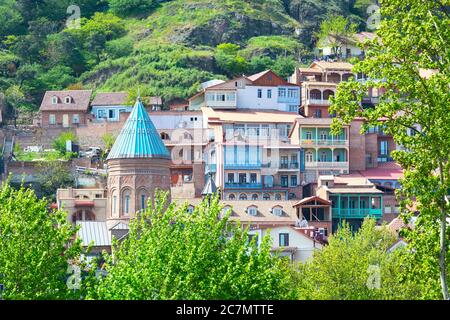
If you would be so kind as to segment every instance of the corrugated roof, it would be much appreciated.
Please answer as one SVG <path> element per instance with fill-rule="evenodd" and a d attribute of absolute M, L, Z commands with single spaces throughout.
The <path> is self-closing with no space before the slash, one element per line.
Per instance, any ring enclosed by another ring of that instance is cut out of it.
<path fill-rule="evenodd" d="M 139 98 L 138 98 L 132 111 L 115 142 L 108 156 L 107 160 L 115 159 L 136 158 L 170 158 L 170 155 L 145 108 Z"/>
<path fill-rule="evenodd" d="M 77 225 L 81 227 L 80 228 L 77 234 L 78 238 L 82 239 L 82 245 L 87 246 L 92 243 L 95 246 L 111 246 L 111 237 L 109 232 L 107 226 L 106 222 L 81 221 L 77 221 Z"/>

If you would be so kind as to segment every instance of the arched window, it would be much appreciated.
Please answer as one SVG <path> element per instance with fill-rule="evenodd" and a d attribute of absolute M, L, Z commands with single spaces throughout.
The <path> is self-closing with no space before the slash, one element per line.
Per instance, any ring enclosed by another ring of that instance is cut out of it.
<path fill-rule="evenodd" d="M 307 151 L 305 154 L 305 158 L 306 162 L 313 162 L 313 152 L 311 151 Z"/>
<path fill-rule="evenodd" d="M 170 138 L 168 134 L 164 132 L 163 131 L 160 135 L 162 140 L 170 140 Z"/>
<path fill-rule="evenodd" d="M 328 89 L 323 92 L 323 96 L 324 100 L 329 100 L 331 96 L 334 96 L 334 92 L 331 90 Z"/>
<path fill-rule="evenodd" d="M 275 193 L 275 199 L 276 201 L 280 201 L 281 199 L 281 194 L 277 193 L 276 195 Z"/>
<path fill-rule="evenodd" d="M 247 200 L 247 195 L 245 194 L 241 194 L 240 193 L 239 200 Z"/>
<path fill-rule="evenodd" d="M 310 91 L 310 99 L 316 100 L 320 100 L 322 99 L 322 95 L 321 91 L 317 89 L 314 89 Z"/>
<path fill-rule="evenodd" d="M 236 198 L 234 194 L 230 194 L 228 197 L 229 200 L 235 200 L 235 198 Z"/>
<path fill-rule="evenodd" d="M 258 195 L 257 194 L 253 194 L 252 196 L 252 200 L 256 200 L 254 201 L 258 200 Z"/>
<path fill-rule="evenodd" d="M 270 200 L 270 195 L 266 193 L 263 195 L 263 200 Z"/>
<path fill-rule="evenodd" d="M 222 217 L 226 215 L 227 214 L 231 214 L 232 209 L 231 208 L 230 206 L 225 206 L 223 209 L 222 207 L 221 214 Z"/>
<path fill-rule="evenodd" d="M 128 216 L 131 212 L 131 194 L 130 190 L 125 190 L 123 193 L 122 199 L 123 203 L 123 214 L 124 216 Z"/>
<path fill-rule="evenodd" d="M 282 216 L 283 214 L 283 212 L 282 207 L 278 206 L 276 206 L 272 208 L 272 214 L 278 216 Z"/>
<path fill-rule="evenodd" d="M 139 196 L 140 208 L 141 210 L 145 210 L 147 206 L 147 202 L 148 198 L 146 190 L 142 189 L 139 192 Z"/>
<path fill-rule="evenodd" d="M 187 208 L 187 212 L 191 214 L 194 212 L 195 207 L 193 205 L 189 205 Z"/>

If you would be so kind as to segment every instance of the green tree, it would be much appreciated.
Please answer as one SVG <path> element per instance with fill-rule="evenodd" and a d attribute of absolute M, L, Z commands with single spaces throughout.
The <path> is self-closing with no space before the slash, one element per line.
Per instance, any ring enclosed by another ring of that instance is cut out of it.
<path fill-rule="evenodd" d="M 157 6 L 159 2 L 158 0 L 108 0 L 110 8 L 111 8 L 112 12 L 118 15 L 124 16 L 144 14 L 149 12 L 149 11 Z"/>
<path fill-rule="evenodd" d="M 410 209 L 414 203 L 416 208 L 420 213 L 416 221 L 414 230 L 405 235 L 412 249 L 413 264 L 409 276 L 427 280 L 428 285 L 421 290 L 422 298 L 439 298 L 439 287 L 443 298 L 448 300 L 448 268 L 449 233 L 446 220 L 449 216 L 450 205 L 447 199 L 450 187 L 450 114 L 449 110 L 450 100 L 449 83 L 450 79 L 450 21 L 448 9 L 444 6 L 449 1 L 385 0 L 381 3 L 381 16 L 384 17 L 377 32 L 379 38 L 367 44 L 365 60 L 356 64 L 353 71 L 365 74 L 370 81 L 364 82 L 353 81 L 340 83 L 331 109 L 339 118 L 335 119 L 334 128 L 338 127 L 343 123 L 349 123 L 356 117 L 361 117 L 366 120 L 365 130 L 370 126 L 383 126 L 385 132 L 393 136 L 396 143 L 405 149 L 393 152 L 393 157 L 405 170 L 402 186 L 399 192 L 405 219 L 409 219 L 412 214 Z M 385 91 L 377 105 L 372 108 L 361 108 L 362 99 L 370 88 L 377 88 Z"/>
<path fill-rule="evenodd" d="M 356 32 L 357 28 L 356 24 L 352 23 L 346 17 L 334 15 L 329 17 L 322 22 L 320 26 L 320 31 L 316 35 L 318 39 L 317 46 L 327 46 L 331 47 L 332 53 L 338 56 L 342 56 L 342 47 L 350 43 L 352 37 Z"/>
<path fill-rule="evenodd" d="M 230 77 L 241 75 L 247 71 L 249 67 L 248 62 L 239 53 L 240 48 L 238 45 L 229 43 L 224 43 L 217 46 L 215 57 L 216 62 L 218 67 L 225 73 Z"/>
<path fill-rule="evenodd" d="M 105 160 L 109 153 L 109 152 L 113 146 L 116 139 L 116 136 L 110 133 L 106 133 L 102 136 L 102 140 L 105 146 L 105 148 L 102 153 L 102 159 Z"/>
<path fill-rule="evenodd" d="M 119 244 L 115 242 L 111 256 L 105 256 L 107 276 L 90 290 L 88 297 L 95 299 L 249 299 L 281 299 L 290 297 L 289 277 L 290 271 L 289 262 L 271 255 L 269 238 L 260 239 L 261 243 L 259 249 L 254 239 L 249 243 L 247 231 L 228 220 L 229 212 L 220 220 L 221 212 L 218 197 L 213 198 L 210 205 L 205 201 L 197 206 L 193 212 L 189 213 L 186 205 L 178 207 L 174 204 L 166 205 L 166 195 L 158 193 L 154 206 L 132 221 L 128 237 Z"/>
<path fill-rule="evenodd" d="M 52 147 L 62 155 L 66 155 L 67 151 L 66 150 L 66 145 L 67 141 L 71 141 L 75 144 L 78 140 L 78 139 L 74 132 L 70 131 L 64 131 L 66 132 L 62 132 L 59 136 L 54 139 L 52 143 Z"/>
<path fill-rule="evenodd" d="M 404 282 L 401 276 L 402 272 L 402 263 L 407 253 L 402 248 L 388 254 L 387 250 L 394 242 L 394 235 L 386 227 L 378 228 L 374 219 L 366 219 L 360 229 L 354 235 L 346 223 L 333 235 L 329 239 L 329 244 L 319 251 L 315 252 L 313 259 L 300 266 L 299 272 L 296 276 L 299 299 L 330 300 L 362 300 L 385 299 L 416 299 L 417 289 L 413 283 Z"/>
<path fill-rule="evenodd" d="M 8 183 L 4 183 L 0 190 L 0 281 L 5 287 L 3 294 L 3 299 L 64 299 L 75 298 L 72 291 L 67 289 L 66 280 L 66 273 L 69 262 L 78 262 L 81 251 L 80 241 L 71 241 L 76 234 L 76 228 L 67 222 L 66 213 L 61 211 L 50 211 L 46 200 L 39 200 L 32 190 L 23 188 L 16 190 L 10 187 Z"/>
<path fill-rule="evenodd" d="M 68 167 L 67 163 L 59 160 L 53 160 L 51 161 L 44 161 L 40 162 L 37 168 L 37 180 L 39 187 L 38 192 L 41 197 L 45 197 L 53 201 L 56 200 L 56 195 L 57 189 L 61 188 L 65 188 L 73 186 L 75 182 L 73 175 Z"/>

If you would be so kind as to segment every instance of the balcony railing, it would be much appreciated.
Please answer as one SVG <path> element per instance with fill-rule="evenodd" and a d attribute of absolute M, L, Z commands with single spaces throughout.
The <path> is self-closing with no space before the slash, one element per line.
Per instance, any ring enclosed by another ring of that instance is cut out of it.
<path fill-rule="evenodd" d="M 374 209 L 368 208 L 358 208 L 354 209 L 346 208 L 332 208 L 332 212 L 333 218 L 364 218 L 368 216 L 372 216 L 376 218 L 381 218 L 383 213 L 381 208 Z"/>
<path fill-rule="evenodd" d="M 225 184 L 225 188 L 230 189 L 262 189 L 262 183 L 234 183 L 228 182 L 226 183 Z"/>
<path fill-rule="evenodd" d="M 247 163 L 249 164 L 243 163 L 227 163 L 229 164 L 225 164 L 224 167 L 226 169 L 260 169 L 262 165 L 260 164 L 262 163 Z"/>
<path fill-rule="evenodd" d="M 350 145 L 348 139 L 343 139 L 345 140 L 339 139 L 302 139 L 300 143 L 303 146 L 346 146 Z"/>
<path fill-rule="evenodd" d="M 261 165 L 261 168 L 271 168 L 286 169 L 299 169 L 299 163 L 273 163 L 269 162 Z"/>
<path fill-rule="evenodd" d="M 329 106 L 330 104 L 330 100 L 324 99 L 307 99 L 306 102 L 307 105 L 316 105 Z"/>
<path fill-rule="evenodd" d="M 339 169 L 348 169 L 349 165 L 349 162 L 306 162 L 305 164 L 305 168 L 308 169 L 322 168 Z"/>

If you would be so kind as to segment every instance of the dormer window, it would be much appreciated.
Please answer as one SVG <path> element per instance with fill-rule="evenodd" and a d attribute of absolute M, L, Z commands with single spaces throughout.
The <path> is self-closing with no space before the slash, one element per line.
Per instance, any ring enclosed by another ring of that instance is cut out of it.
<path fill-rule="evenodd" d="M 278 206 L 274 207 L 273 207 L 271 211 L 273 215 L 278 216 L 282 216 L 283 214 L 283 212 L 282 207 Z"/>
<path fill-rule="evenodd" d="M 72 98 L 69 96 L 65 97 L 65 98 L 64 102 L 65 100 L 65 104 L 70 104 L 72 102 Z"/>
<path fill-rule="evenodd" d="M 194 206 L 193 205 L 189 205 L 187 209 L 187 212 L 191 214 L 194 212 Z"/>
<path fill-rule="evenodd" d="M 258 210 L 256 206 L 251 206 L 246 209 L 246 213 L 252 216 L 256 216 L 258 214 Z"/>
<path fill-rule="evenodd" d="M 55 96 L 53 96 L 52 99 L 52 104 L 57 104 L 58 102 L 58 98 Z"/>
<path fill-rule="evenodd" d="M 224 206 L 226 207 L 222 208 L 221 213 L 221 217 L 223 217 L 228 214 L 232 214 L 231 213 L 232 210 L 230 206 Z"/>

